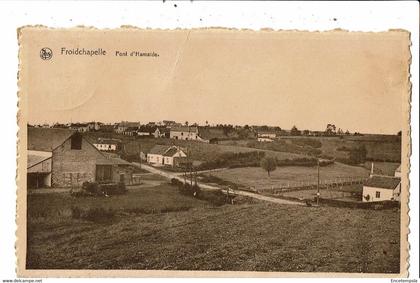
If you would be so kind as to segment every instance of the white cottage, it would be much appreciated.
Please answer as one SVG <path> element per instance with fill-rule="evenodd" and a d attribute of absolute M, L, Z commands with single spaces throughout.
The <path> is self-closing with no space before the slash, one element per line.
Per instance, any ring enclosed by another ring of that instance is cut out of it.
<path fill-rule="evenodd" d="M 176 146 L 159 145 L 155 145 L 150 151 L 147 155 L 147 163 L 157 166 L 177 166 L 181 160 L 185 159 L 187 156 L 183 150 Z"/>
<path fill-rule="evenodd" d="M 179 127 L 171 127 L 170 132 L 170 137 L 171 139 L 188 140 L 200 140 L 200 138 L 198 132 L 198 127 L 181 126 Z"/>
<path fill-rule="evenodd" d="M 366 181 L 363 187 L 362 201 L 366 202 L 387 201 L 388 200 L 400 201 L 401 187 L 401 178 L 397 177 L 389 176 L 383 176 L 373 175 Z"/>

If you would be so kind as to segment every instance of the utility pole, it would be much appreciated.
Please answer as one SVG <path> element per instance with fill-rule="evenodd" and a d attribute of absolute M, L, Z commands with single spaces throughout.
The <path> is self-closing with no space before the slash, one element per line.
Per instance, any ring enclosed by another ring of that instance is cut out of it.
<path fill-rule="evenodd" d="M 320 189 L 320 163 L 318 158 L 317 163 L 317 205 L 319 205 Z"/>
<path fill-rule="evenodd" d="M 141 149 L 141 143 L 137 144 L 139 145 L 139 160 L 140 168 L 141 168 L 142 163 L 142 159 L 141 152 L 142 154 Z"/>

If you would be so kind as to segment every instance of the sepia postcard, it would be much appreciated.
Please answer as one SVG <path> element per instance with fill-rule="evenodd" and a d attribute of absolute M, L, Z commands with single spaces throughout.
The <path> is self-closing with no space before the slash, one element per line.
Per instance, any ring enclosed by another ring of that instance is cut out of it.
<path fill-rule="evenodd" d="M 18 186 L 16 255 L 18 276 L 29 277 L 391 277 L 406 277 L 409 263 L 408 224 L 410 133 L 410 33 L 401 29 L 378 32 L 353 32 L 338 30 L 323 32 L 225 29 L 221 28 L 164 30 L 127 27 L 108 29 L 77 27 L 68 29 L 29 26 L 18 29 L 19 46 Z"/>

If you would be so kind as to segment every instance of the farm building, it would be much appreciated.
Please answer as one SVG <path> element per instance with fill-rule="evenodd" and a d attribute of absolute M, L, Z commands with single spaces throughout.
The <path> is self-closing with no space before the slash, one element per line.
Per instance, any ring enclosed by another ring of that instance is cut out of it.
<path fill-rule="evenodd" d="M 276 133 L 272 132 L 264 131 L 258 131 L 257 136 L 259 138 L 263 138 L 270 139 L 272 140 L 276 138 Z"/>
<path fill-rule="evenodd" d="M 363 186 L 363 190 L 362 199 L 363 202 L 384 201 L 389 200 L 400 201 L 401 185 L 401 178 L 391 176 L 387 176 L 373 175 L 367 180 Z"/>
<path fill-rule="evenodd" d="M 137 132 L 137 135 L 143 137 L 152 137 L 156 138 L 163 137 L 167 137 L 169 138 L 170 129 L 165 127 L 157 126 L 146 125 L 142 125 Z"/>
<path fill-rule="evenodd" d="M 262 137 L 258 137 L 257 140 L 259 142 L 273 142 L 274 140 L 272 138 Z"/>
<path fill-rule="evenodd" d="M 71 130 L 83 133 L 84 132 L 88 132 L 90 129 L 91 128 L 88 123 L 75 123 L 71 124 L 70 128 Z"/>
<path fill-rule="evenodd" d="M 87 181 L 108 182 L 116 182 L 123 181 L 127 184 L 130 184 L 132 179 L 132 168 L 131 164 L 119 158 L 109 157 L 102 153 L 81 134 L 77 132 L 65 129 L 28 128 L 28 147 L 27 182 L 28 188 L 49 187 L 64 187 L 81 186 L 83 182 Z"/>
<path fill-rule="evenodd" d="M 155 145 L 150 151 L 147 155 L 147 163 L 160 166 L 178 166 L 187 156 L 183 150 L 176 146 L 159 145 Z"/>
<path fill-rule="evenodd" d="M 100 138 L 93 144 L 98 150 L 103 151 L 117 151 L 120 147 L 120 140 L 112 139 L 106 139 Z"/>
<path fill-rule="evenodd" d="M 200 138 L 198 134 L 198 127 L 181 126 L 179 127 L 171 127 L 170 132 L 170 137 L 171 139 L 188 140 L 199 140 Z"/>
<path fill-rule="evenodd" d="M 125 121 L 118 123 L 118 124 L 115 130 L 116 133 L 121 134 L 132 135 L 133 130 L 137 131 L 137 130 L 140 125 L 140 123 L 136 122 L 130 122 Z"/>

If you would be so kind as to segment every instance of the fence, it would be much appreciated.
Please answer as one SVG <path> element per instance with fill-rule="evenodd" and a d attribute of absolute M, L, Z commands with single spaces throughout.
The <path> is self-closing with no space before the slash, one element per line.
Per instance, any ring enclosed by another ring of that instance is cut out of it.
<path fill-rule="evenodd" d="M 293 182 L 292 184 L 288 183 L 287 185 L 281 187 L 262 189 L 258 189 L 258 193 L 264 193 L 279 194 L 292 191 L 303 190 L 312 190 L 318 188 L 318 184 L 313 182 Z M 344 186 L 359 184 L 363 184 L 368 178 L 366 177 L 340 177 L 333 180 L 320 180 L 319 187 L 321 189 L 338 189 Z"/>

